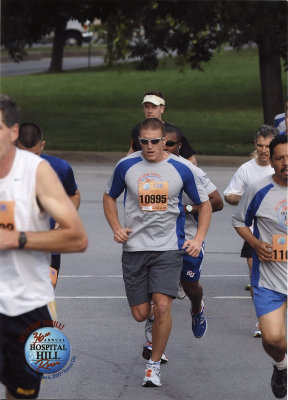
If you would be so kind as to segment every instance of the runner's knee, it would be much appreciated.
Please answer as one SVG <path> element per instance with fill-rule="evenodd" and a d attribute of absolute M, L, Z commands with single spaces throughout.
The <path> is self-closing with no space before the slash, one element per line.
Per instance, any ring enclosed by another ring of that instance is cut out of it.
<path fill-rule="evenodd" d="M 283 334 L 279 331 L 272 330 L 268 332 L 261 330 L 262 334 L 262 337 L 263 345 L 269 346 L 270 348 L 274 348 L 276 349 L 282 347 L 283 343 L 286 342 L 285 335 L 285 333 Z"/>
<path fill-rule="evenodd" d="M 154 315 L 156 318 L 160 318 L 160 319 L 170 313 L 171 304 L 172 300 L 170 297 L 166 296 L 162 296 L 157 298 L 157 297 L 153 299 L 153 307 Z"/>
<path fill-rule="evenodd" d="M 149 307 L 142 305 L 138 305 L 140 306 L 135 306 L 131 307 L 131 312 L 134 318 L 137 322 L 142 322 L 148 318 L 149 318 L 150 314 L 150 307 Z"/>

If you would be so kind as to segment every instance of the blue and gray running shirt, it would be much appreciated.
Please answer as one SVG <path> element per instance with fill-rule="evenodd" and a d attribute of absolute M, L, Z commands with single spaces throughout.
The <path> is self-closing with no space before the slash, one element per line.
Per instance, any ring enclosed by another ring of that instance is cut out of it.
<path fill-rule="evenodd" d="M 254 220 L 254 229 L 253 234 L 260 240 L 272 244 L 274 261 L 264 262 L 260 262 L 253 248 L 253 263 L 251 281 L 252 286 L 258 286 L 273 290 L 287 295 L 287 188 L 279 185 L 275 183 L 271 175 L 249 186 L 240 201 L 235 213 L 232 218 L 232 223 L 234 227 L 240 227 L 251 226 Z"/>
<path fill-rule="evenodd" d="M 198 222 L 198 214 L 186 214 L 185 218 L 185 238 L 190 240 L 194 238 L 197 232 Z M 195 175 L 196 173 L 204 187 L 205 191 L 208 196 L 217 189 L 215 185 L 211 182 L 206 173 L 200 168 L 192 164 L 192 167 Z M 193 204 L 193 202 L 184 192 L 183 197 L 183 204 L 185 205 L 189 204 Z M 180 159 L 185 160 L 183 161 L 187 163 L 187 162 L 191 164 L 191 162 L 186 160 L 181 157 Z"/>
<path fill-rule="evenodd" d="M 184 231 L 185 217 L 182 201 L 182 194 L 184 190 L 196 205 L 209 200 L 205 190 L 198 176 L 194 174 L 191 167 L 176 156 L 169 154 L 168 158 L 160 162 L 149 162 L 142 156 L 142 152 L 138 151 L 120 160 L 117 164 L 110 180 L 106 187 L 106 193 L 113 198 L 118 198 L 124 190 L 124 226 L 133 230 L 127 242 L 123 244 L 123 251 L 164 251 L 181 249 L 185 239 Z"/>

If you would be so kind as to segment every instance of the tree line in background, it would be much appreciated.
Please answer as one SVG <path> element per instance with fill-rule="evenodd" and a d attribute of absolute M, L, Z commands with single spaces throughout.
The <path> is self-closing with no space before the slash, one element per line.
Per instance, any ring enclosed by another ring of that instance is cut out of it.
<path fill-rule="evenodd" d="M 2 11 L 1 42 L 15 60 L 20 62 L 25 51 L 25 46 L 33 44 L 54 30 L 54 37 L 51 60 L 49 71 L 59 73 L 62 69 L 63 53 L 65 41 L 65 26 L 71 18 L 83 23 L 87 20 L 99 19 L 102 23 L 98 28 L 98 34 L 107 46 L 106 59 L 109 66 L 115 61 L 129 57 L 139 59 L 138 69 L 157 69 L 159 54 L 172 54 L 180 69 L 187 61 L 191 68 L 204 69 L 204 63 L 209 62 L 215 51 L 225 44 L 237 49 L 253 41 L 258 47 L 264 121 L 271 124 L 275 115 L 284 111 L 281 72 L 281 57 L 286 71 L 288 66 L 287 49 L 287 17 L 288 3 L 284 1 L 213 1 L 199 0 L 195 1 L 171 0 L 167 1 L 141 0 L 103 0 L 2 0 Z"/>

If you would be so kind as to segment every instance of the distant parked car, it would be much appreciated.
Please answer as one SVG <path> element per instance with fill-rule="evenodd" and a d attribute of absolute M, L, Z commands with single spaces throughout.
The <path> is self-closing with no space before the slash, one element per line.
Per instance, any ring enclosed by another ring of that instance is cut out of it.
<path fill-rule="evenodd" d="M 65 45 L 76 46 L 80 46 L 84 43 L 88 43 L 92 40 L 93 34 L 92 30 L 89 28 L 93 25 L 88 20 L 82 25 L 78 20 L 72 19 L 74 20 L 69 20 L 66 26 L 65 35 Z M 54 32 L 52 31 L 51 33 L 42 38 L 39 42 L 43 44 L 48 44 L 53 42 Z"/>
<path fill-rule="evenodd" d="M 65 44 L 68 45 L 74 45 L 81 46 L 83 42 L 89 43 L 91 41 L 93 34 L 93 32 L 89 30 L 90 25 L 90 21 L 87 21 L 83 24 L 76 20 L 69 20 L 66 27 L 65 34 Z"/>

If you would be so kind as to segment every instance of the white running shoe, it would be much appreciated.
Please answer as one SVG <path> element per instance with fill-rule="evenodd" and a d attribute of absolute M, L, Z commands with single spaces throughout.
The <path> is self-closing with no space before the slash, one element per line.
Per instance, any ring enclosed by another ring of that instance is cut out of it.
<path fill-rule="evenodd" d="M 142 385 L 144 387 L 160 387 L 162 386 L 160 378 L 160 367 L 152 364 L 147 364 L 146 367 L 145 374 Z"/>
<path fill-rule="evenodd" d="M 257 321 L 256 325 L 256 329 L 253 334 L 253 337 L 257 338 L 261 338 L 262 335 L 261 332 L 259 321 Z"/>
<path fill-rule="evenodd" d="M 154 320 L 154 315 L 153 317 L 146 320 L 145 327 L 145 334 L 147 342 L 152 343 L 152 327 Z"/>
<path fill-rule="evenodd" d="M 182 282 L 179 282 L 177 290 L 178 292 L 178 299 L 183 300 L 186 296 L 186 294 L 181 283 Z"/>

